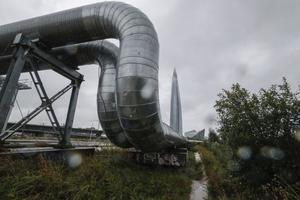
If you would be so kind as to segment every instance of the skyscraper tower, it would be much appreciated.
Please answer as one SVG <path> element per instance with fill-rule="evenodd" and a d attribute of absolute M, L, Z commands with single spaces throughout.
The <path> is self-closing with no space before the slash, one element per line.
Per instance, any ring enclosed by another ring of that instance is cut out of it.
<path fill-rule="evenodd" d="M 178 85 L 178 81 L 177 76 L 176 69 L 174 69 L 172 81 L 172 89 L 171 96 L 170 121 L 170 127 L 180 134 L 181 136 L 183 135 L 182 130 L 182 114 L 181 105 L 180 94 Z"/>

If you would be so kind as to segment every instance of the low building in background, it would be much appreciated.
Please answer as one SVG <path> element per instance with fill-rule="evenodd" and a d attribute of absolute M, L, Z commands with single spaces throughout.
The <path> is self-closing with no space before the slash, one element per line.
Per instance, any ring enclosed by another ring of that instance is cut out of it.
<path fill-rule="evenodd" d="M 186 132 L 185 133 L 185 137 L 189 140 L 197 140 L 202 141 L 206 138 L 204 137 L 205 135 L 205 129 L 202 130 L 198 132 L 195 130 L 190 131 Z"/>

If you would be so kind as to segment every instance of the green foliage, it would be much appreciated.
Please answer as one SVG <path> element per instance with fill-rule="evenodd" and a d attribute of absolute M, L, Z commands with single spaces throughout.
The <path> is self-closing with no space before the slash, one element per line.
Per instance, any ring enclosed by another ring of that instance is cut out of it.
<path fill-rule="evenodd" d="M 231 159 L 225 160 L 217 156 L 219 160 L 223 163 L 223 167 L 227 166 L 226 176 L 231 177 L 230 183 L 233 188 L 237 188 L 242 195 L 246 195 L 248 199 L 255 199 L 260 198 L 271 199 L 275 196 L 282 195 L 282 199 L 285 198 L 284 193 L 278 192 L 282 190 L 271 191 L 269 196 L 262 196 L 267 193 L 264 189 L 269 184 L 273 183 L 274 177 L 282 177 L 286 180 L 288 185 L 294 185 L 299 183 L 300 177 L 300 142 L 296 140 L 292 119 L 300 109 L 300 101 L 298 100 L 297 93 L 292 92 L 286 80 L 284 79 L 282 85 L 272 85 L 268 90 L 262 89 L 256 94 L 252 94 L 238 84 L 234 84 L 230 90 L 225 90 L 220 94 L 215 106 L 219 119 L 219 130 L 221 141 L 224 145 L 229 145 L 233 153 Z M 232 191 L 229 186 L 226 193 L 230 194 Z M 220 155 L 221 152 L 215 152 L 215 155 Z"/>
<path fill-rule="evenodd" d="M 189 151 L 188 154 L 188 162 L 186 167 L 184 168 L 178 169 L 191 179 L 194 180 L 201 180 L 203 177 L 203 167 L 201 162 L 196 162 L 194 153 L 198 150 L 193 150 L 195 151 Z"/>
<path fill-rule="evenodd" d="M 209 181 L 208 190 L 209 194 L 213 197 L 217 197 L 224 196 L 224 191 L 222 183 L 223 173 L 224 173 L 221 162 L 219 161 L 213 153 L 206 148 L 198 144 L 197 149 L 201 155 L 202 160 L 204 167 L 205 165 L 205 169 L 206 177 L 207 175 Z"/>
<path fill-rule="evenodd" d="M 215 143 L 207 143 L 203 145 L 198 145 L 196 147 L 201 154 L 209 184 L 208 186 L 209 196 L 209 200 L 221 199 L 225 200 L 230 199 L 238 200 L 251 199 L 276 199 L 280 200 L 289 199 L 296 200 L 300 199 L 300 183 L 292 185 L 288 183 L 285 179 L 276 176 L 268 183 L 261 186 L 261 190 L 265 193 L 263 195 L 259 194 L 248 185 L 243 182 L 240 178 L 232 175 L 232 170 L 230 166 L 234 161 L 230 159 L 232 159 L 232 153 L 231 149 L 228 145 Z"/>
<path fill-rule="evenodd" d="M 51 161 L 41 158 L 33 160 L 14 160 L 1 158 L 0 173 L 1 184 L 0 185 L 0 199 L 53 199 L 57 200 L 62 199 L 145 199 L 189 199 L 192 179 L 198 177 L 202 172 L 199 166 L 195 166 L 193 159 L 186 168 L 169 168 L 142 166 L 133 162 L 128 154 L 121 151 L 106 151 L 91 157 L 84 157 L 81 166 L 77 168 L 70 168 L 61 163 Z"/>
<path fill-rule="evenodd" d="M 300 182 L 296 183 L 297 184 L 292 185 L 286 182 L 287 181 L 283 178 L 277 177 L 274 178 L 276 178 L 275 181 L 277 181 L 278 185 L 279 185 L 281 190 L 283 190 L 286 195 L 287 199 L 294 200 L 299 200 L 300 198 Z"/>

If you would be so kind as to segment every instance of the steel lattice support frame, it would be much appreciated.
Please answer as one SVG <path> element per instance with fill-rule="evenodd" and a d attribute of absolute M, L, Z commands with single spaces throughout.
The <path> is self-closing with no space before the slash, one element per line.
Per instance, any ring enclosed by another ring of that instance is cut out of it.
<path fill-rule="evenodd" d="M 42 111 L 49 108 L 49 113 L 53 116 L 54 122 L 51 121 L 52 125 L 55 126 L 60 131 L 60 127 L 58 121 L 52 108 L 52 103 L 65 93 L 72 88 L 72 92 L 71 94 L 65 126 L 60 143 L 60 147 L 64 148 L 71 147 L 70 136 L 72 128 L 78 97 L 80 86 L 84 76 L 75 70 L 69 67 L 42 49 L 38 47 L 39 41 L 37 40 L 30 40 L 26 38 L 21 33 L 16 35 L 13 44 L 14 51 L 11 63 L 8 70 L 5 80 L 0 93 L 0 127 L 1 133 L 0 138 L 0 142 L 3 142 L 19 129 L 23 127 L 28 122 Z M 35 82 L 41 90 L 39 93 L 42 101 L 41 105 L 28 115 L 23 118 L 17 123 L 15 127 L 11 127 L 9 130 L 5 130 L 11 109 L 16 96 L 19 78 L 27 62 L 29 63 L 34 73 L 30 73 L 35 75 L 37 81 Z M 37 71 L 38 65 L 37 67 L 36 61 L 40 61 L 49 64 L 52 70 L 65 77 L 71 80 L 71 84 L 66 87 L 52 97 L 50 99 L 47 95 Z"/>
<path fill-rule="evenodd" d="M 9 137 L 20 129 L 35 117 L 58 99 L 67 92 L 73 87 L 72 84 L 69 84 L 69 85 L 65 87 L 49 99 L 49 102 L 45 104 L 43 103 L 38 107 L 31 112 L 12 126 L 5 130 L 6 131 L 2 133 L 0 137 L 2 142 L 3 141 L 4 141 L 9 138 Z"/>
<path fill-rule="evenodd" d="M 29 73 L 31 77 L 39 96 L 42 102 L 42 104 L 46 104 L 47 106 L 45 110 L 49 119 L 54 130 L 54 131 L 59 132 L 61 136 L 63 136 L 63 132 L 62 132 L 57 118 L 52 106 L 52 103 L 50 103 L 50 100 L 44 87 L 41 79 L 38 72 L 38 67 L 37 63 L 32 60 L 34 59 L 28 59 L 28 61 L 30 64 L 32 71 L 29 71 Z"/>

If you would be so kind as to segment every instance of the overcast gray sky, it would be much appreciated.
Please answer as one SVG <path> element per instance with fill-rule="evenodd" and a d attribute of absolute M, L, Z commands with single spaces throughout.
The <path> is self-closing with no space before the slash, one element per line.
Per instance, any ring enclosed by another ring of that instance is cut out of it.
<path fill-rule="evenodd" d="M 169 123 L 169 113 L 172 71 L 176 67 L 178 75 L 183 111 L 183 131 L 213 127 L 216 115 L 213 106 L 218 94 L 222 88 L 228 88 L 234 83 L 239 82 L 243 86 L 255 92 L 260 88 L 280 83 L 283 76 L 287 77 L 293 88 L 297 89 L 299 81 L 300 47 L 300 1 L 296 0 L 191 0 L 126 0 L 126 2 L 142 10 L 152 21 L 158 33 L 160 44 L 160 100 L 163 120 Z M 95 2 L 95 0 L 11 0 L 7 1 L 0 1 L 0 24 L 3 24 Z M 97 66 L 86 66 L 80 71 L 86 76 L 80 93 L 74 126 L 79 127 L 97 126 L 96 101 L 96 92 L 98 75 Z M 19 92 L 18 100 L 21 105 L 23 113 L 27 113 L 40 103 L 33 89 L 31 92 Z M 45 81 L 46 86 L 52 94 L 68 83 L 53 72 L 43 72 L 42 77 Z M 64 98 L 54 106 L 61 120 L 65 119 L 68 98 Z M 47 123 L 45 114 L 33 121 L 37 123 Z M 10 120 L 15 121 L 21 116 L 16 108 Z M 22 78 L 29 78 L 25 74 Z"/>

